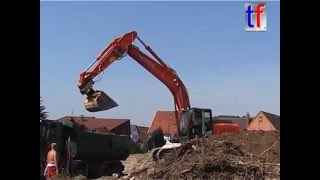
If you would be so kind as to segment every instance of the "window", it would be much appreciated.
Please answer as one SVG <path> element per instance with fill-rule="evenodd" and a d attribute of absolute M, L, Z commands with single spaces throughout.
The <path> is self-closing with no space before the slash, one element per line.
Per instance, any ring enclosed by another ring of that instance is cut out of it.
<path fill-rule="evenodd" d="M 206 124 L 210 122 L 210 116 L 211 118 L 210 113 L 211 112 L 204 112 L 204 116 L 205 122 Z"/>
<path fill-rule="evenodd" d="M 208 130 L 206 131 L 211 130 L 212 126 L 211 128 L 211 122 L 212 124 L 211 119 L 211 112 L 205 111 L 204 113 L 203 111 L 203 116 L 205 124 L 206 130 Z"/>

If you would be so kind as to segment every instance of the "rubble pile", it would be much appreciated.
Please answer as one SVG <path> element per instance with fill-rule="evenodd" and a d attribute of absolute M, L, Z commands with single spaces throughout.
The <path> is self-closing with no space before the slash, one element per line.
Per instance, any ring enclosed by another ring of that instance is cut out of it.
<path fill-rule="evenodd" d="M 278 178 L 280 177 L 280 132 L 253 132 L 245 131 L 238 134 L 225 134 L 202 138 L 195 139 L 187 143 L 176 149 L 164 153 L 163 157 L 160 161 L 153 163 L 143 163 L 149 165 L 149 167 L 140 168 L 139 171 L 131 173 L 138 179 L 148 178 L 155 179 L 207 179 L 228 178 L 255 179 Z"/>

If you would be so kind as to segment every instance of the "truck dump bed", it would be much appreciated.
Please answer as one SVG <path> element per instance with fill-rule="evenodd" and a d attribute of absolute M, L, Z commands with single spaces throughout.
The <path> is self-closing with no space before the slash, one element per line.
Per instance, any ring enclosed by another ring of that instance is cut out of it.
<path fill-rule="evenodd" d="M 120 135 L 110 134 L 95 132 L 81 131 L 77 131 L 77 139 L 74 140 L 77 145 L 77 152 L 74 158 L 77 159 L 89 160 L 94 159 L 107 159 L 111 161 L 120 160 L 125 160 L 129 155 L 129 147 L 131 140 L 130 136 L 124 135 Z"/>
<path fill-rule="evenodd" d="M 58 145 L 58 149 L 60 156 L 66 157 L 65 156 L 67 148 L 66 145 L 70 137 L 69 145 L 73 159 L 78 159 L 86 161 L 108 161 L 125 160 L 129 156 L 130 150 L 131 140 L 130 136 L 124 135 L 119 135 L 107 133 L 93 132 L 88 131 L 77 123 L 69 121 L 65 122 L 49 121 L 40 121 L 40 160 L 45 160 L 46 154 L 50 149 L 50 143 L 55 141 Z"/>

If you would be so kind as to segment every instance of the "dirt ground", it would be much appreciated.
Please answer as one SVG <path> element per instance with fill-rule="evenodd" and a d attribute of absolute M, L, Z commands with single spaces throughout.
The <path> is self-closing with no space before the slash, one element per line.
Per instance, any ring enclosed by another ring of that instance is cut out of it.
<path fill-rule="evenodd" d="M 238 134 L 227 134 L 212 136 L 211 137 L 195 139 L 188 143 L 173 151 L 165 153 L 161 161 L 155 162 L 150 153 L 142 155 L 132 155 L 124 162 L 126 175 L 119 179 L 128 179 L 132 180 L 137 179 L 269 179 L 280 179 L 280 132 L 256 132 L 246 131 Z"/>

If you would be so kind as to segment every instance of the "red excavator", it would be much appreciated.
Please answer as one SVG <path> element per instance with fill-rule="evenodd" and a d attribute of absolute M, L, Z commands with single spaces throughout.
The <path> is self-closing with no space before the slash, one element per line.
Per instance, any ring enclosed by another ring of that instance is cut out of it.
<path fill-rule="evenodd" d="M 85 71 L 80 74 L 80 78 L 78 86 L 82 95 L 87 95 L 84 104 L 87 111 L 92 112 L 104 111 L 112 108 L 118 106 L 118 104 L 110 98 L 107 94 L 102 91 L 93 89 L 94 80 L 93 79 L 107 68 L 112 63 L 116 60 L 119 60 L 128 55 L 132 58 L 164 84 L 166 85 L 171 92 L 174 98 L 175 110 L 175 118 L 177 126 L 177 135 L 180 142 L 191 139 L 195 137 L 201 137 L 212 132 L 212 113 L 211 109 L 205 108 L 196 108 L 190 106 L 189 96 L 186 87 L 173 69 L 162 61 L 159 56 L 137 36 L 137 32 L 133 31 L 113 40 L 101 53 L 97 55 L 96 59 Z M 154 56 L 155 60 L 139 50 L 139 48 L 132 44 L 137 38 L 149 52 Z"/>

